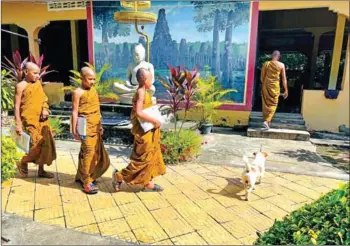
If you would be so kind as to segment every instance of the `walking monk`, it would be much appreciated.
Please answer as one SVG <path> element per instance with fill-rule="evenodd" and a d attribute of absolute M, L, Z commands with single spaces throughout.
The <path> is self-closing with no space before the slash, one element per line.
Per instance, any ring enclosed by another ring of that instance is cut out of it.
<path fill-rule="evenodd" d="M 264 128 L 269 129 L 271 124 L 271 121 L 276 111 L 280 94 L 280 75 L 282 75 L 282 80 L 284 88 L 284 92 L 283 96 L 285 100 L 288 96 L 288 89 L 286 76 L 285 65 L 279 61 L 280 57 L 280 52 L 275 50 L 272 54 L 272 60 L 265 62 L 263 66 L 261 71 L 262 93 L 262 108 L 264 123 Z"/>
<path fill-rule="evenodd" d="M 136 77 L 139 83 L 139 86 L 133 100 L 133 108 L 131 114 L 132 127 L 131 131 L 134 136 L 134 141 L 133 148 L 130 159 L 131 161 L 127 167 L 121 171 L 115 170 L 112 177 L 113 181 L 113 186 L 117 192 L 119 191 L 123 181 L 130 184 L 136 185 L 140 185 L 144 187 L 143 191 L 153 191 L 157 192 L 163 190 L 163 188 L 153 182 L 153 178 L 165 174 L 166 169 L 161 152 L 160 145 L 161 134 L 159 128 L 161 123 L 159 121 L 144 113 L 143 110 L 152 106 L 152 98 L 147 90 L 152 86 L 152 75 L 148 70 L 141 68 L 137 71 Z M 139 119 L 153 123 L 154 128 L 145 133 L 140 124 Z"/>
<path fill-rule="evenodd" d="M 72 125 L 72 132 L 76 140 L 81 140 L 81 147 L 79 155 L 79 160 L 78 169 L 75 180 L 83 185 L 84 192 L 88 194 L 95 194 L 98 192 L 98 188 L 95 182 L 97 178 L 101 177 L 110 166 L 110 161 L 107 152 L 104 147 L 102 138 L 103 130 L 101 123 L 101 119 L 99 99 L 97 92 L 94 86 L 96 80 L 96 76 L 94 71 L 88 67 L 83 67 L 81 70 L 82 87 L 75 90 L 73 94 Z M 87 121 L 87 134 L 86 139 L 80 139 L 77 129 L 78 116 L 81 117 L 85 117 Z"/>
<path fill-rule="evenodd" d="M 17 164 L 18 170 L 21 177 L 28 177 L 28 163 L 32 162 L 39 165 L 38 174 L 39 177 L 48 178 L 52 178 L 55 176 L 51 173 L 45 172 L 44 168 L 44 164 L 51 165 L 56 158 L 56 153 L 54 141 L 48 124 L 49 110 L 48 99 L 45 94 L 40 79 L 39 81 L 40 68 L 35 63 L 27 62 L 25 66 L 24 75 L 25 73 L 25 80 L 16 84 L 15 107 L 15 111 L 16 131 L 18 135 L 22 135 L 23 131 L 30 135 L 31 139 L 31 147 L 28 154 L 23 157 Z"/>

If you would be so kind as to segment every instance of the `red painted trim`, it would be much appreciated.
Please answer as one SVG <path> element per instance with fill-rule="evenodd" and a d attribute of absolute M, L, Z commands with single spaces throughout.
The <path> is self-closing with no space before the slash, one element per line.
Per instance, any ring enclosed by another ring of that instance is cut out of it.
<path fill-rule="evenodd" d="M 254 82 L 255 64 L 257 47 L 258 25 L 259 6 L 259 2 L 255 1 L 251 5 L 252 10 L 251 14 L 250 27 L 250 35 L 248 59 L 248 64 L 247 69 L 248 69 L 246 81 L 247 85 L 245 89 L 245 104 L 225 104 L 219 107 L 220 110 L 244 111 L 251 111 L 252 107 L 252 101 Z M 166 100 L 157 100 L 158 103 L 162 104 L 166 104 L 169 102 Z"/>
<path fill-rule="evenodd" d="M 88 48 L 88 56 L 89 62 L 90 64 L 94 64 L 94 56 L 93 37 L 93 18 L 92 5 L 92 1 L 91 1 L 87 3 L 87 30 Z"/>

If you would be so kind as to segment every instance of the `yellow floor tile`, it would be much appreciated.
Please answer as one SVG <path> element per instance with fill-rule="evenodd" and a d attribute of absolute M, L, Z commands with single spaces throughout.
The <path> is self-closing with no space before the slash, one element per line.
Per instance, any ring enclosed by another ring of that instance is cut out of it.
<path fill-rule="evenodd" d="M 126 221 L 122 218 L 120 219 L 115 220 L 99 223 L 98 222 L 98 226 L 100 230 L 102 236 L 115 236 L 120 235 L 131 230 Z"/>
<path fill-rule="evenodd" d="M 198 234 L 210 245 L 239 245 L 242 243 L 232 236 L 229 232 L 225 230 L 225 228 L 220 225 L 216 225 L 216 226 L 208 228 L 198 231 Z"/>
<path fill-rule="evenodd" d="M 88 211 L 77 214 L 67 216 L 65 212 L 65 216 L 67 228 L 73 228 L 85 226 L 96 223 L 96 221 L 92 212 L 93 211 Z"/>
<path fill-rule="evenodd" d="M 92 210 L 96 210 L 108 208 L 112 207 L 117 206 L 112 196 L 108 194 L 108 196 L 104 195 L 96 194 L 98 195 L 90 196 L 88 197 L 90 205 L 92 209 Z"/>
<path fill-rule="evenodd" d="M 248 236 L 251 234 L 256 232 L 256 229 L 246 222 L 239 217 L 237 215 L 236 220 L 225 223 L 222 224 L 223 227 L 235 237 L 238 238 L 240 238 Z"/>
<path fill-rule="evenodd" d="M 122 191 L 114 193 L 112 193 L 112 195 L 115 201 L 118 205 L 122 205 L 131 203 L 139 201 L 139 199 L 135 193 L 129 192 L 124 192 L 122 189 Z"/>
<path fill-rule="evenodd" d="M 117 219 L 123 217 L 123 215 L 118 207 L 111 207 L 103 209 L 95 210 L 93 212 L 95 216 L 96 220 L 98 223 L 108 221 Z"/>
<path fill-rule="evenodd" d="M 169 239 L 168 240 L 164 240 L 159 242 L 153 243 L 151 244 L 154 245 L 174 245 L 172 241 Z"/>
<path fill-rule="evenodd" d="M 142 243 L 152 243 L 164 240 L 168 238 L 167 234 L 164 231 L 160 226 L 158 226 L 152 227 L 141 228 L 134 230 L 133 231 L 137 240 Z"/>
<path fill-rule="evenodd" d="M 93 224 L 89 225 L 76 228 L 75 229 L 75 230 L 91 234 L 100 234 L 97 224 Z"/>
<path fill-rule="evenodd" d="M 257 233 L 250 235 L 240 239 L 240 241 L 241 241 L 243 245 L 253 245 L 258 238 L 259 237 L 255 234 Z"/>
<path fill-rule="evenodd" d="M 175 245 L 207 245 L 207 244 L 199 234 L 195 232 L 181 236 L 173 238 L 172 239 Z"/>
<path fill-rule="evenodd" d="M 59 217 L 61 218 L 49 219 L 51 220 L 42 221 L 41 223 L 49 225 L 59 226 L 61 227 L 65 227 L 65 221 L 63 217 Z"/>
<path fill-rule="evenodd" d="M 51 219 L 58 218 L 63 216 L 63 210 L 62 206 L 57 206 L 59 207 L 53 207 L 45 209 L 35 210 L 34 213 L 34 218 L 35 220 L 40 222 L 41 221 L 49 220 Z"/>
<path fill-rule="evenodd" d="M 116 234 L 118 235 L 112 235 L 111 237 L 121 240 L 132 243 L 136 243 L 138 242 L 133 232 L 131 231 L 125 231 L 127 232 L 123 232 Z"/>

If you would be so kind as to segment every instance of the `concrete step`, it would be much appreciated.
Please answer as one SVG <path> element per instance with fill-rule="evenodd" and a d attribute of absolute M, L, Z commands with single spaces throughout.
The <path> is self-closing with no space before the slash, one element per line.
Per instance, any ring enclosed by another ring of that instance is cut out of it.
<path fill-rule="evenodd" d="M 262 128 L 248 128 L 247 132 L 247 136 L 250 137 L 260 138 L 279 139 L 293 140 L 304 141 L 309 141 L 310 137 L 310 136 L 309 132 L 305 131 L 296 130 L 282 129 L 272 129 L 266 130 Z"/>
<path fill-rule="evenodd" d="M 307 127 L 305 125 L 301 124 L 290 124 L 276 123 L 272 123 L 270 128 L 275 129 L 280 129 L 297 130 L 306 131 L 307 129 Z M 258 122 L 254 122 L 254 121 L 249 123 L 249 127 L 254 128 L 262 128 L 263 126 L 263 125 L 262 121 Z"/>
<path fill-rule="evenodd" d="M 289 125 L 293 124 L 298 125 L 305 125 L 305 121 L 303 119 L 293 118 L 286 118 L 288 117 L 278 118 L 277 117 L 272 119 L 272 124 L 285 124 Z M 252 115 L 249 120 L 251 122 L 256 122 L 263 123 L 263 119 L 262 116 L 256 116 Z"/>
<path fill-rule="evenodd" d="M 296 119 L 303 119 L 301 115 L 302 114 L 292 113 L 275 113 L 274 118 L 286 118 L 291 119 L 289 118 Z M 258 117 L 262 117 L 262 112 L 252 111 L 251 114 L 251 116 Z"/>

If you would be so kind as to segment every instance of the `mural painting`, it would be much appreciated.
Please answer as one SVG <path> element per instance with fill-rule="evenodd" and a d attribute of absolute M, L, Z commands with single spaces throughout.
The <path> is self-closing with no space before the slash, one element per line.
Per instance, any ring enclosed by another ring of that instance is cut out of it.
<path fill-rule="evenodd" d="M 246 66 L 248 55 L 248 46 L 250 23 L 250 2 L 235 2 L 197 1 L 178 2 L 170 1 L 152 1 L 151 8 L 145 11 L 155 13 L 157 17 L 157 23 L 144 26 L 144 32 L 150 36 L 150 61 L 154 66 L 156 76 L 168 76 L 168 62 L 174 66 L 183 66 L 189 69 L 196 67 L 200 70 L 201 74 L 210 73 L 218 78 L 224 88 L 235 88 L 238 92 L 229 94 L 228 98 L 236 103 L 244 103 L 246 72 Z M 126 80 L 128 64 L 133 63 L 133 48 L 138 43 L 142 43 L 147 50 L 145 38 L 136 33 L 133 25 L 117 23 L 113 17 L 115 12 L 124 10 L 118 1 L 93 1 L 93 20 L 94 30 L 93 34 L 95 63 L 98 70 L 107 62 L 113 66 L 105 75 L 108 79 L 117 78 Z M 164 99 L 167 95 L 162 85 L 156 81 L 155 83 L 157 99 Z"/>

